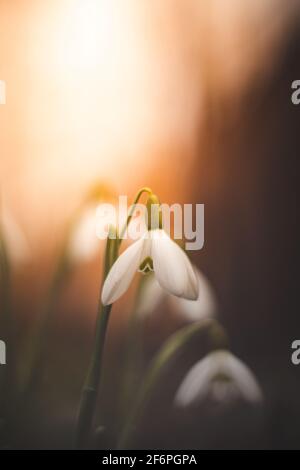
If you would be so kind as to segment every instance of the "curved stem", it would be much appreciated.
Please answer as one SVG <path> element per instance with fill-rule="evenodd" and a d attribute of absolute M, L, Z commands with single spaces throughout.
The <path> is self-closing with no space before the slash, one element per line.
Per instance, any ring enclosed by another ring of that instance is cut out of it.
<path fill-rule="evenodd" d="M 83 448 L 89 439 L 91 426 L 96 405 L 97 393 L 100 380 L 103 356 L 104 343 L 108 324 L 109 316 L 112 306 L 110 305 L 105 307 L 100 305 L 100 310 L 98 316 L 96 328 L 95 344 L 91 362 L 83 390 L 81 400 L 78 417 L 77 433 L 75 443 L 76 448 Z"/>
<path fill-rule="evenodd" d="M 141 386 L 137 394 L 135 402 L 123 429 L 117 446 L 118 449 L 123 449 L 127 448 L 130 442 L 136 425 L 147 403 L 149 398 L 159 379 L 165 370 L 175 358 L 179 352 L 192 337 L 201 331 L 213 324 L 214 320 L 210 319 L 206 319 L 187 326 L 174 333 L 164 344 L 152 361 Z"/>
<path fill-rule="evenodd" d="M 103 354 L 105 339 L 109 317 L 113 305 L 103 306 L 100 297 L 98 309 L 98 314 L 93 354 L 83 390 L 79 409 L 77 429 L 75 440 L 75 444 L 76 448 L 81 448 L 85 447 L 88 441 L 96 405 L 97 396 L 100 380 L 102 366 Z M 150 188 L 144 187 L 137 194 L 131 207 L 125 224 L 121 231 L 120 235 L 116 238 L 114 233 L 112 233 L 113 227 L 111 226 L 107 241 L 105 256 L 104 274 L 103 279 L 104 281 L 117 256 L 124 235 L 134 213 L 135 206 L 144 192 L 151 194 L 152 192 Z"/>
<path fill-rule="evenodd" d="M 126 222 L 123 227 L 119 235 L 119 244 L 121 244 L 121 241 L 123 238 L 127 228 L 131 220 L 134 213 L 135 207 L 143 193 L 153 194 L 151 189 L 147 187 L 144 187 L 140 190 L 139 190 L 134 199 L 134 201 L 132 205 L 131 206 Z"/>

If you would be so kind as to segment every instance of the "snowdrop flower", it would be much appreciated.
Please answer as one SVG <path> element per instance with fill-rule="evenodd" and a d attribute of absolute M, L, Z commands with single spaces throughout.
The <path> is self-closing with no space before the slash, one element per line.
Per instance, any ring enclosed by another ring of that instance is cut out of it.
<path fill-rule="evenodd" d="M 188 299 L 193 300 L 197 299 L 199 292 L 198 280 L 193 268 L 186 254 L 168 235 L 162 228 L 162 215 L 159 202 L 157 196 L 152 193 L 148 197 L 146 208 L 146 228 L 148 228 L 143 235 L 120 255 L 114 263 L 107 276 L 103 286 L 101 298 L 103 305 L 110 305 L 123 295 L 128 288 L 136 272 L 139 271 L 145 274 L 153 271 L 156 278 L 161 288 L 174 295 Z"/>
<path fill-rule="evenodd" d="M 210 317 L 215 317 L 217 314 L 217 302 L 215 294 L 213 289 L 209 281 L 199 269 L 195 268 L 196 274 L 198 279 L 199 289 L 199 293 L 198 297 L 195 301 L 182 298 L 177 298 L 173 296 L 169 296 L 169 301 L 172 307 L 177 314 L 184 316 L 187 320 L 192 321 L 197 321 L 203 318 Z"/>
<path fill-rule="evenodd" d="M 198 280 L 199 290 L 199 294 L 197 300 L 189 300 L 171 295 L 161 288 L 154 275 L 147 276 L 141 292 L 141 299 L 138 304 L 137 309 L 137 315 L 141 318 L 145 318 L 154 313 L 159 304 L 166 300 L 173 311 L 178 315 L 189 321 L 197 321 L 204 318 L 217 316 L 217 303 L 215 294 L 210 283 L 201 271 L 194 266 L 194 270 Z"/>
<path fill-rule="evenodd" d="M 102 292 L 102 301 L 103 305 L 111 304 L 124 294 L 128 288 L 133 278 L 136 271 L 146 272 L 153 271 L 160 286 L 168 292 L 179 297 L 193 300 L 197 299 L 199 291 L 198 280 L 191 264 L 186 254 L 167 234 L 163 229 L 158 229 L 147 231 L 139 240 L 134 243 L 121 254 L 112 267 L 105 281 Z"/>
<path fill-rule="evenodd" d="M 222 404 L 228 404 L 240 398 L 252 404 L 256 404 L 262 402 L 262 392 L 258 383 L 254 375 L 246 365 L 228 351 L 224 350 L 218 350 L 212 352 L 193 366 L 187 374 L 180 386 L 175 397 L 175 404 L 181 407 L 185 407 L 192 404 L 203 401 L 208 398 L 215 402 Z"/>

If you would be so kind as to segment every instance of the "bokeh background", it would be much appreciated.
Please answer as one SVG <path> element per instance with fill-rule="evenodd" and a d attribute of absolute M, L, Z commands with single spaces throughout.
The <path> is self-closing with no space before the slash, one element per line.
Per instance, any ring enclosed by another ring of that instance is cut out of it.
<path fill-rule="evenodd" d="M 0 106 L 1 199 L 26 237 L 26 256 L 14 264 L 12 275 L 16 344 L 15 361 L 22 370 L 24 345 L 41 310 L 68 222 L 95 181 L 103 181 L 115 193 L 132 197 L 140 186 L 151 186 L 164 202 L 205 203 L 205 248 L 192 255 L 193 260 L 212 283 L 218 300 L 220 320 L 229 333 L 232 350 L 249 365 L 258 377 L 265 395 L 265 408 L 256 413 L 241 407 L 224 415 L 202 409 L 180 412 L 172 407 L 172 395 L 188 367 L 203 354 L 202 345 L 196 341 L 170 371 L 148 408 L 135 446 L 152 448 L 300 448 L 300 368 L 291 364 L 291 342 L 300 337 L 297 248 L 299 238 L 298 201 L 299 107 L 291 103 L 291 83 L 300 77 L 300 4 L 298 0 L 163 0 L 25 0 L 0 0 L 0 79 L 5 80 L 7 89 L 6 106 Z M 44 366 L 35 392 L 27 402 L 27 409 L 17 425 L 5 430 L 5 445 L 20 448 L 70 448 L 81 387 L 91 351 L 101 275 L 103 245 L 94 258 L 76 265 L 63 289 L 49 327 Z M 111 319 L 107 344 L 102 416 L 115 425 L 113 415 L 117 400 L 117 380 L 122 368 L 122 350 L 132 298 L 130 294 L 115 305 Z M 183 323 L 163 306 L 144 326 L 142 371 L 167 336 Z M 109 447 L 113 433 L 112 428 L 105 438 Z"/>

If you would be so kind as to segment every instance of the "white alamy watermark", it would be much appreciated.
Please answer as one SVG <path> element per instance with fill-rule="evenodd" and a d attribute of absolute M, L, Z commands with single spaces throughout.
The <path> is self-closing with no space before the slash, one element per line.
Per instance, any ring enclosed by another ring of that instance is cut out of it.
<path fill-rule="evenodd" d="M 1 80 L 0 81 L 0 105 L 5 105 L 6 103 L 6 85 L 5 81 Z"/>
<path fill-rule="evenodd" d="M 291 360 L 294 365 L 299 365 L 300 363 L 300 340 L 294 340 L 292 343 L 291 348 L 294 350 L 291 356 Z"/>
<path fill-rule="evenodd" d="M 108 237 L 110 224 L 116 227 L 119 235 L 124 239 L 137 240 L 143 236 L 145 237 L 150 236 L 149 231 L 161 226 L 174 240 L 185 240 L 185 248 L 188 252 L 202 249 L 204 245 L 204 204 L 175 204 L 171 205 L 165 204 L 152 204 L 151 209 L 151 215 L 144 204 L 136 204 L 128 207 L 128 200 L 127 196 L 119 196 L 118 206 L 107 203 L 100 204 L 97 208 L 96 213 L 96 234 L 98 238 L 103 240 Z M 126 230 L 122 234 L 122 228 L 126 220 L 128 213 L 132 213 L 131 221 Z M 152 232 L 151 237 L 154 237 Z"/>
<path fill-rule="evenodd" d="M 5 365 L 6 363 L 6 345 L 4 341 L 0 340 L 0 365 Z"/>
<path fill-rule="evenodd" d="M 300 80 L 294 80 L 292 83 L 291 88 L 295 91 L 293 91 L 291 96 L 291 100 L 294 105 L 299 105 L 300 103 Z"/>

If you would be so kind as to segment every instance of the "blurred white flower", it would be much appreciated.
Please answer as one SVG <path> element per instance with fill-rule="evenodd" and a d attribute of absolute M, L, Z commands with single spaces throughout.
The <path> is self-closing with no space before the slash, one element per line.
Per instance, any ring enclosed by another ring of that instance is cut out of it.
<path fill-rule="evenodd" d="M 167 234 L 163 229 L 154 229 L 146 232 L 139 240 L 134 243 L 121 254 L 112 267 L 105 281 L 102 292 L 102 302 L 104 306 L 114 302 L 126 292 L 134 276 L 135 272 L 139 270 L 143 272 L 154 271 L 155 276 L 160 286 L 168 292 L 177 296 L 189 299 L 197 299 L 199 291 L 198 281 L 188 257 L 185 253 Z"/>
<path fill-rule="evenodd" d="M 25 263 L 29 259 L 30 255 L 30 250 L 29 246 L 28 241 L 24 232 L 10 211 L 4 206 L 1 211 L 0 228 L 7 252 L 8 257 L 11 265 L 16 265 Z"/>
<path fill-rule="evenodd" d="M 110 224 L 111 225 L 117 226 L 118 223 L 121 227 L 124 224 L 127 218 L 127 213 L 126 209 L 121 210 L 118 214 L 115 207 L 112 204 L 104 203 L 97 204 L 97 200 L 96 202 L 88 205 L 82 211 L 75 220 L 75 222 L 71 229 L 70 237 L 68 241 L 68 256 L 71 262 L 77 263 L 90 261 L 96 256 L 100 249 L 106 241 L 109 231 Z M 110 207 L 110 211 L 106 210 L 106 207 Z"/>
<path fill-rule="evenodd" d="M 185 377 L 178 390 L 175 397 L 175 404 L 181 407 L 185 407 L 204 400 L 209 399 L 216 403 L 227 404 L 239 399 L 255 404 L 262 402 L 263 397 L 261 389 L 254 375 L 246 365 L 227 350 L 217 350 L 212 352 L 193 366 Z"/>
<path fill-rule="evenodd" d="M 96 206 L 90 206 L 85 209 L 76 222 L 71 234 L 68 244 L 68 253 L 69 259 L 73 262 L 85 262 L 91 260 L 97 253 L 101 243 L 96 234 Z"/>
<path fill-rule="evenodd" d="M 167 301 L 173 311 L 178 315 L 189 321 L 197 321 L 203 318 L 216 316 L 217 312 L 217 301 L 212 286 L 203 273 L 194 266 L 194 270 L 198 279 L 199 293 L 197 300 L 189 300 L 171 295 L 161 288 L 154 275 L 150 275 L 146 277 L 142 287 L 140 299 L 137 306 L 137 315 L 144 318 L 154 313 L 159 304 L 165 300 Z"/>

